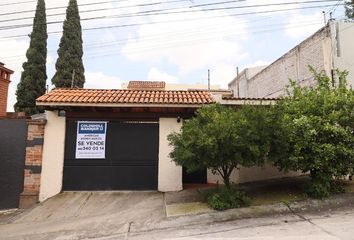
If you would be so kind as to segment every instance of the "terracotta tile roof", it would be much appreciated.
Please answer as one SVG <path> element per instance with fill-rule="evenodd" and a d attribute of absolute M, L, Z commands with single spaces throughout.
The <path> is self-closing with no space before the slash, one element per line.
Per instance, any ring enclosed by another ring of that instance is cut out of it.
<path fill-rule="evenodd" d="M 165 91 L 157 90 L 159 91 L 139 90 L 116 90 L 80 89 L 55 89 L 40 97 L 36 100 L 38 105 L 53 105 L 57 104 L 59 105 L 64 103 L 69 104 L 104 104 L 149 104 L 160 105 L 165 104 L 182 105 L 197 105 L 214 103 L 215 102 L 211 95 L 207 92 L 199 91 Z"/>
<path fill-rule="evenodd" d="M 149 89 L 150 90 L 164 90 L 166 85 L 165 82 L 161 81 L 130 81 L 127 87 L 129 89 L 145 90 Z"/>

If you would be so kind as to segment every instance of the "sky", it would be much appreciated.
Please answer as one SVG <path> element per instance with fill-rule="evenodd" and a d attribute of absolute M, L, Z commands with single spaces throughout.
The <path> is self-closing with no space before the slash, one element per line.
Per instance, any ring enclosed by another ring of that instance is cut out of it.
<path fill-rule="evenodd" d="M 329 0 L 324 1 L 316 0 L 78 0 L 83 36 L 85 75 L 86 79 L 85 88 L 116 89 L 121 87 L 121 83 L 136 80 L 164 81 L 168 83 L 199 84 L 207 84 L 207 72 L 210 68 L 211 84 L 226 88 L 228 83 L 235 77 L 237 67 L 241 70 L 247 67 L 265 65 L 269 64 L 325 25 L 323 10 L 328 21 L 330 11 L 334 19 L 344 19 L 343 1 Z M 6 63 L 5 67 L 15 70 L 9 90 L 8 111 L 12 111 L 16 100 L 16 88 L 21 76 L 22 63 L 26 61 L 26 51 L 29 45 L 29 41 L 36 4 L 36 0 L 0 0 L 0 62 Z M 48 29 L 47 85 L 52 89 L 51 80 L 55 72 L 55 65 L 65 12 L 68 0 L 46 0 Z"/>

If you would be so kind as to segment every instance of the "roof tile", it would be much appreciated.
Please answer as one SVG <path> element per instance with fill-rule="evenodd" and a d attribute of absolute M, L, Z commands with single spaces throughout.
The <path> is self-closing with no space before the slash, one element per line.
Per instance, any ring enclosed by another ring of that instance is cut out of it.
<path fill-rule="evenodd" d="M 107 90 L 85 89 L 55 89 L 37 99 L 37 104 L 46 103 L 74 103 L 72 104 L 78 103 L 95 104 L 99 103 L 114 104 L 208 104 L 216 102 L 208 92 L 202 91 L 184 91 L 146 90 Z"/>

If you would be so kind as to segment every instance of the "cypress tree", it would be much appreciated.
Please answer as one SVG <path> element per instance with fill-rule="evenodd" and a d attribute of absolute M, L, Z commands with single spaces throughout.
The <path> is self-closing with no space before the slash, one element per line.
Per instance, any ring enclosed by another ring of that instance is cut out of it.
<path fill-rule="evenodd" d="M 17 102 L 14 107 L 16 112 L 24 112 L 28 115 L 36 114 L 41 112 L 41 108 L 35 106 L 35 99 L 44 94 L 46 90 L 46 81 L 47 77 L 46 70 L 47 48 L 47 37 L 46 15 L 45 0 L 38 0 L 36 10 L 35 17 L 33 23 L 33 29 L 30 35 L 30 45 L 26 53 L 27 61 L 23 63 L 23 70 L 20 82 L 17 86 L 16 97 L 17 95 Z"/>
<path fill-rule="evenodd" d="M 346 1 L 345 4 L 346 4 L 345 9 L 345 13 L 348 19 L 354 19 L 354 0 L 350 0 L 352 1 Z"/>
<path fill-rule="evenodd" d="M 82 88 L 85 82 L 84 69 L 82 59 L 83 53 L 82 42 L 83 44 L 82 36 L 82 32 L 78 7 L 76 0 L 70 0 L 69 5 L 66 11 L 66 19 L 63 26 L 63 34 L 60 43 L 58 51 L 58 58 L 56 64 L 56 73 L 52 79 L 52 83 L 58 88 L 70 88 L 71 86 L 76 87 Z"/>

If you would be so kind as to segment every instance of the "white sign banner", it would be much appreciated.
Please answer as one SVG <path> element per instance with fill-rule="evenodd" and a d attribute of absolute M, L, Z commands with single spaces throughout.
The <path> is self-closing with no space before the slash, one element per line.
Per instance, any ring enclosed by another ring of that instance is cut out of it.
<path fill-rule="evenodd" d="M 76 159 L 104 159 L 105 157 L 106 134 L 107 128 L 107 122 L 82 121 L 79 121 L 77 125 L 77 130 L 76 153 Z"/>

